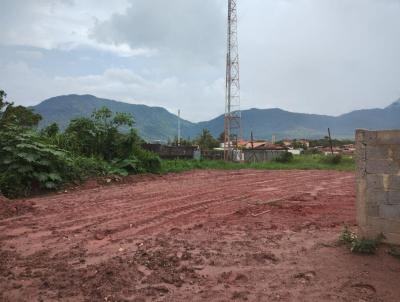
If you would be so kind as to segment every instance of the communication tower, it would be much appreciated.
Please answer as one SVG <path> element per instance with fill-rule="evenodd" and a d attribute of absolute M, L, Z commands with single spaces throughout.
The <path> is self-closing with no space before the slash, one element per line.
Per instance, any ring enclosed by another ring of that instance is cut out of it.
<path fill-rule="evenodd" d="M 237 16 L 237 0 L 228 0 L 228 20 L 227 43 L 226 72 L 225 108 L 224 125 L 224 160 L 233 160 L 233 150 L 237 149 L 238 143 L 242 136 L 241 129 L 240 93 L 239 68 L 238 36 L 237 29 L 237 25 L 238 21 Z"/>

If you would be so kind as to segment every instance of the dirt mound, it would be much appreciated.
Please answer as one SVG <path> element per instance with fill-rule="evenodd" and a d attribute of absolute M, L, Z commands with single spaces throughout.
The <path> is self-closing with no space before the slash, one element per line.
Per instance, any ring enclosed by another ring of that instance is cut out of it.
<path fill-rule="evenodd" d="M 192 265 L 188 264 L 189 265 L 182 264 L 182 255 L 180 258 L 175 252 L 164 249 L 162 250 L 151 251 L 145 250 L 141 250 L 136 253 L 135 258 L 139 263 L 147 268 L 151 272 L 144 281 L 145 283 L 152 284 L 159 284 L 163 283 L 173 285 L 176 287 L 181 287 L 185 283 L 190 282 L 192 283 L 199 278 Z M 187 258 L 191 258 L 189 255 Z"/>
<path fill-rule="evenodd" d="M 34 211 L 34 207 L 35 203 L 31 201 L 23 201 L 19 200 L 17 201 L 9 200 L 6 198 L 0 195 L 0 219 L 4 219 L 27 214 Z"/>

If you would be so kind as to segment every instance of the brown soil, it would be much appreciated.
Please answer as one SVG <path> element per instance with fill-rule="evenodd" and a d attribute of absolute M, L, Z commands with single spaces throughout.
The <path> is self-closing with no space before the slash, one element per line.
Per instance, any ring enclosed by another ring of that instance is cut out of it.
<path fill-rule="evenodd" d="M 355 226 L 355 202 L 354 175 L 350 173 L 321 171 L 200 171 L 157 177 L 132 178 L 123 183 L 106 186 L 88 186 L 65 193 L 0 204 L 0 301 L 276 301 L 399 301 L 400 261 L 389 255 L 383 246 L 375 256 L 362 256 L 351 254 L 347 248 L 338 245 L 337 240 L 344 225 Z"/>
<path fill-rule="evenodd" d="M 0 195 L 0 219 L 11 218 L 9 217 L 20 216 L 26 214 L 35 210 L 34 207 L 34 203 L 31 201 L 21 201 L 23 200 L 12 201 Z"/>

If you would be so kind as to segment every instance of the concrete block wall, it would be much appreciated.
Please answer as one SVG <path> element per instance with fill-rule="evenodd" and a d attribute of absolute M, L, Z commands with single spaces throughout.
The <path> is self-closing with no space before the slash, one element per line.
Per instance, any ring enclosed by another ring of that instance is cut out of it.
<path fill-rule="evenodd" d="M 400 244 L 400 130 L 377 131 L 357 130 L 356 135 L 357 175 L 357 218 L 360 235 L 369 238 L 374 238 L 381 233 L 385 234 L 387 243 Z"/>
<path fill-rule="evenodd" d="M 245 149 L 243 150 L 244 156 L 244 161 L 249 162 L 262 162 L 271 161 L 276 159 L 280 157 L 284 153 L 287 151 L 283 150 L 273 150 L 253 149 Z"/>

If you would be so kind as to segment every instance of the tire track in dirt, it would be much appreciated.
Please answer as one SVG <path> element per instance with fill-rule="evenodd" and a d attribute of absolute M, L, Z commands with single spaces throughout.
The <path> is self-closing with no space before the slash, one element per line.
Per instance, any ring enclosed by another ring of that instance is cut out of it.
<path fill-rule="evenodd" d="M 168 187 L 163 186 L 167 177 L 157 180 L 138 184 L 131 186 L 127 184 L 83 191 L 81 198 L 77 200 L 74 193 L 63 196 L 57 195 L 43 198 L 48 199 L 46 206 L 40 208 L 38 217 L 32 217 L 31 223 L 37 224 L 36 229 L 9 236 L 9 240 L 21 241 L 21 237 L 32 239 L 26 242 L 28 246 L 32 240 L 39 241 L 50 247 L 58 244 L 59 239 L 45 229 L 49 227 L 41 224 L 42 219 L 55 221 L 51 229 L 61 235 L 75 234 L 77 238 L 71 238 L 71 245 L 78 241 L 92 241 L 93 232 L 105 229 L 117 239 L 126 236 L 134 236 L 147 230 L 161 228 L 166 223 L 186 217 L 186 221 L 192 215 L 204 210 L 203 206 L 212 205 L 215 209 L 222 206 L 231 212 L 241 204 L 236 201 L 257 198 L 267 199 L 284 197 L 288 190 L 296 192 L 308 193 L 316 180 L 323 183 L 319 191 L 335 189 L 334 184 L 342 182 L 345 178 L 339 173 L 339 180 L 332 182 L 332 177 L 318 171 L 311 174 L 307 171 L 254 171 L 242 170 L 230 172 L 210 171 L 196 173 L 196 180 L 188 179 L 186 175 L 174 175 L 168 182 Z M 53 213 L 51 209 L 57 206 L 57 202 L 67 206 L 62 213 Z M 271 187 L 277 190 L 266 192 L 260 192 L 256 190 Z M 44 217 L 40 216 L 41 211 L 49 210 L 51 214 Z M 24 224 L 24 220 L 19 220 L 15 225 Z M 44 200 L 39 198 L 34 201 L 39 203 Z M 180 188 L 184 188 L 185 192 L 180 192 Z M 346 176 L 348 180 L 352 176 Z"/>
<path fill-rule="evenodd" d="M 346 301 L 346 293 L 353 297 L 366 288 L 376 288 L 381 295 L 384 288 L 395 289 L 396 272 L 384 270 L 392 261 L 384 265 L 376 259 L 372 266 L 371 276 L 355 274 L 358 269 L 367 270 L 362 258 L 353 265 L 348 252 L 332 245 L 344 222 L 354 223 L 354 173 L 327 171 L 264 171 L 260 170 L 214 171 L 204 170 L 163 176 L 149 180 L 74 191 L 31 199 L 35 204 L 35 212 L 12 218 L 0 220 L 0 267 L 5 274 L 0 273 L 0 300 L 11 301 L 38 300 L 53 301 L 224 301 L 238 300 L 259 301 L 333 301 L 326 296 L 339 297 L 336 301 Z M 349 277 L 364 287 L 343 286 L 338 276 Z M 376 301 L 377 293 L 368 293 L 361 298 L 369 302 Z M 272 199 L 283 199 L 272 205 L 255 204 L 265 202 Z M 395 295 L 385 294 L 388 302 Z M 266 213 L 255 218 L 251 213 Z M 343 295 L 337 295 L 337 289 L 343 289 Z"/>

